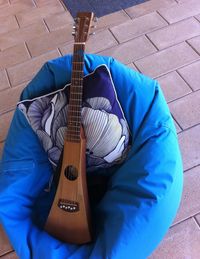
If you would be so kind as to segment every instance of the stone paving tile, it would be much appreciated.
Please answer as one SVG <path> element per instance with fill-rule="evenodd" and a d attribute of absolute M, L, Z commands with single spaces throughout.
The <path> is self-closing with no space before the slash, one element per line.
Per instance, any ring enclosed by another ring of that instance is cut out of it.
<path fill-rule="evenodd" d="M 200 233 L 199 228 L 197 224 L 194 220 L 193 218 L 187 220 L 176 225 L 169 230 L 165 238 L 162 242 L 158 248 L 149 258 L 150 259 L 162 259 L 160 258 L 166 259 L 170 258 L 171 259 L 195 259 L 199 258 L 200 250 Z"/>
<path fill-rule="evenodd" d="M 9 0 L 0 0 L 0 8 L 4 6 L 9 4 Z"/>
<path fill-rule="evenodd" d="M 67 24 L 73 24 L 74 21 L 72 17 L 69 12 L 61 12 L 63 13 L 54 14 L 48 17 L 47 17 L 44 19 L 50 31 L 54 31 L 65 27 L 69 25 Z"/>
<path fill-rule="evenodd" d="M 177 72 L 174 71 L 170 73 L 160 77 L 156 79 L 159 83 L 160 84 L 166 98 L 167 102 L 169 102 L 181 97 L 191 92 L 192 91 L 188 85 L 186 83 L 180 76 Z"/>
<path fill-rule="evenodd" d="M 63 43 L 69 42 L 73 40 L 73 37 L 71 33 L 72 31 L 71 25 L 68 25 L 68 26 L 62 29 L 54 31 L 45 35 L 43 35 L 39 37 L 27 41 L 27 45 L 30 52 L 33 57 L 39 56 L 40 55 L 48 51 L 55 49 L 60 45 Z"/>
<path fill-rule="evenodd" d="M 198 0 L 191 0 L 181 4 L 179 4 L 170 8 L 165 8 L 160 10 L 159 13 L 170 23 L 174 23 L 180 21 L 189 17 L 194 16 L 200 13 L 200 1 Z"/>
<path fill-rule="evenodd" d="M 184 79 L 190 86 L 193 90 L 197 90 L 200 89 L 200 61 L 199 61 L 197 62 L 196 62 L 183 68 L 178 70 L 178 71 Z"/>
<path fill-rule="evenodd" d="M 199 59 L 199 56 L 190 46 L 183 42 L 177 45 L 173 46 L 169 48 L 148 56 L 135 62 L 135 64 L 139 69 L 141 72 L 151 77 L 157 77 L 162 75 L 168 72 L 170 72 L 180 67 Z"/>
<path fill-rule="evenodd" d="M 190 40 L 188 40 L 188 42 L 200 55 L 200 36 L 199 36 L 197 37 L 196 37 Z"/>
<path fill-rule="evenodd" d="M 8 33 L 2 34 L 1 33 L 0 42 L 0 49 L 3 50 L 7 48 L 11 47 L 28 40 L 32 40 L 32 39 L 41 35 L 46 34 L 48 33 L 47 29 L 44 23 L 42 22 L 38 22 L 36 23 L 31 25 L 23 28 L 18 29 Z"/>
<path fill-rule="evenodd" d="M 10 15 L 14 15 L 25 10 L 32 10 L 30 9 L 35 8 L 35 5 L 33 1 L 31 0 L 21 0 L 14 2 L 10 5 L 6 5 L 0 8 L 0 17 L 6 17 Z"/>
<path fill-rule="evenodd" d="M 33 0 L 8 0 L 11 5 L 16 4 L 24 3 L 28 3 L 28 1 L 30 5 L 31 4 L 32 5 L 33 3 L 35 7 L 36 6 L 35 3 L 35 1 Z"/>
<path fill-rule="evenodd" d="M 22 91 L 27 84 L 28 83 L 25 83 L 18 86 L 7 89 L 1 92 L 0 112 L 0 114 L 8 111 L 15 108 L 16 104 L 19 100 L 20 95 Z"/>
<path fill-rule="evenodd" d="M 108 48 L 118 45 L 115 39 L 111 33 L 107 30 L 97 32 L 95 35 L 92 35 L 90 36 L 88 41 L 86 44 L 86 53 L 96 53 Z M 73 53 L 73 42 L 64 45 L 59 48 L 62 54 L 65 55 L 71 53 Z"/>
<path fill-rule="evenodd" d="M 1 259 L 19 259 L 19 258 L 16 254 L 15 252 L 10 252 L 12 253 L 9 253 L 1 257 Z"/>
<path fill-rule="evenodd" d="M 127 42 L 119 45 L 115 47 L 108 49 L 99 53 L 100 55 L 111 56 L 126 64 L 130 63 L 136 60 L 152 53 L 156 52 L 156 50 L 155 48 L 145 36 L 142 36 Z"/>
<path fill-rule="evenodd" d="M 99 18 L 97 24 L 96 22 L 97 30 L 101 29 L 105 29 L 106 28 L 111 27 L 117 24 L 120 24 L 129 20 L 130 20 L 130 18 L 122 9 L 121 11 L 115 12 L 108 15 L 103 16 Z"/>
<path fill-rule="evenodd" d="M 0 145 L 0 161 L 1 159 L 4 145 L 4 142 L 1 142 Z M 0 251 L 1 253 L 1 248 Z M 0 235 L 1 237 L 1 233 Z"/>
<path fill-rule="evenodd" d="M 28 81 L 31 80 L 36 73 L 46 61 L 53 59 L 59 56 L 61 56 L 60 55 L 57 50 L 53 50 L 55 51 L 48 52 L 42 55 L 32 59 L 28 61 L 17 65 L 8 69 L 8 75 L 12 86 L 16 86 L 20 84 Z"/>
<path fill-rule="evenodd" d="M 25 61 L 31 58 L 24 43 L 21 44 L 17 45 L 13 47 L 5 49 L 5 50 L 0 52 L 0 69 L 8 68 L 9 67 Z"/>
<path fill-rule="evenodd" d="M 184 3 L 188 2 L 188 0 L 175 0 L 179 3 Z"/>
<path fill-rule="evenodd" d="M 155 31 L 148 34 L 147 35 L 150 39 L 156 46 L 159 49 L 161 49 L 169 47 L 186 40 L 194 37 L 200 34 L 200 24 L 197 20 L 192 17 L 186 20 L 184 20 L 166 27 Z"/>
<path fill-rule="evenodd" d="M 21 27 L 29 25 L 35 23 L 36 21 L 54 14 L 60 13 L 64 11 L 64 9 L 60 2 L 59 1 L 55 1 L 51 3 L 50 2 L 49 5 L 46 5 L 41 7 L 35 8 L 31 10 L 18 13 L 16 16 L 20 26 Z"/>
<path fill-rule="evenodd" d="M 10 126 L 11 121 L 13 116 L 13 111 L 6 113 L 0 116 L 0 142 L 4 141 L 6 138 L 8 130 Z"/>
<path fill-rule="evenodd" d="M 0 225 L 0 239 L 1 237 L 0 242 L 0 256 L 8 252 L 13 250 L 5 233 L 3 229 L 2 225 Z"/>
<path fill-rule="evenodd" d="M 8 17 L 4 17 L 0 18 L 0 25 L 1 23 L 0 30 L 0 34 L 8 32 L 19 28 L 16 18 L 13 16 L 6 16 Z"/>
<path fill-rule="evenodd" d="M 187 170 L 192 168 L 200 164 L 200 154 L 199 150 L 200 144 L 200 125 L 198 125 L 188 130 L 183 131 L 178 135 L 179 137 L 179 142 L 181 149 L 182 156 L 183 160 L 184 170 Z"/>
<path fill-rule="evenodd" d="M 0 70 L 0 91 L 5 89 L 9 87 L 10 86 L 7 75 L 5 70 Z"/>
<path fill-rule="evenodd" d="M 58 1 L 60 0 L 35 0 L 34 1 L 37 6 L 38 7 L 40 7 L 45 6 L 50 4 L 48 3 L 55 3 L 55 1 L 59 2 Z"/>
<path fill-rule="evenodd" d="M 184 173 L 184 186 L 183 191 L 182 198 L 179 210 L 175 220 L 172 224 L 176 224 L 176 223 L 184 220 L 200 212 L 200 187 L 199 189 L 200 183 L 200 166 L 198 166 Z"/>
<path fill-rule="evenodd" d="M 200 91 L 196 91 L 198 92 L 194 92 L 184 97 L 169 104 L 170 110 L 172 113 L 177 122 L 178 122 L 183 129 L 186 129 L 200 123 Z"/>
<path fill-rule="evenodd" d="M 137 37 L 148 32 L 161 28 L 167 25 L 167 24 L 159 14 L 155 13 L 151 13 L 140 17 L 133 20 L 128 21 L 119 25 L 112 27 L 111 30 L 119 42 L 124 42 L 136 37 Z"/>
<path fill-rule="evenodd" d="M 153 12 L 160 9 L 161 8 L 173 6 L 177 4 L 175 1 L 176 0 L 152 0 L 145 2 L 141 4 L 131 7 L 126 9 L 126 13 L 127 12 L 129 16 L 133 18 L 138 17 L 145 14 Z"/>

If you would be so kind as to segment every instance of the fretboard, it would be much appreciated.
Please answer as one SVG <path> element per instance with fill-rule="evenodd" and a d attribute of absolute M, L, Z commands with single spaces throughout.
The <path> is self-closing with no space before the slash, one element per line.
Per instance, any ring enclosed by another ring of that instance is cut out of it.
<path fill-rule="evenodd" d="M 71 79 L 70 94 L 67 117 L 68 119 L 66 136 L 66 140 L 72 142 L 79 142 L 80 140 L 81 117 L 82 102 L 83 88 L 83 76 L 84 60 L 84 56 L 85 44 L 83 43 L 76 43 L 75 42 L 74 47 L 72 66 L 72 72 Z"/>

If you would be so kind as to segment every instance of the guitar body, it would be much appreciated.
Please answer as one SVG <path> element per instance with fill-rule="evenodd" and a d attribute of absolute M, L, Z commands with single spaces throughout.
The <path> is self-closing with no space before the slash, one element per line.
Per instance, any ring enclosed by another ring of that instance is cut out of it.
<path fill-rule="evenodd" d="M 91 241 L 89 204 L 88 203 L 88 194 L 86 181 L 85 160 L 85 153 L 86 141 L 83 135 L 83 130 L 81 130 L 80 142 L 73 142 L 65 141 L 64 148 L 62 166 L 61 172 L 56 194 L 45 226 L 45 230 L 50 234 L 59 239 L 65 242 L 80 244 L 86 243 Z"/>

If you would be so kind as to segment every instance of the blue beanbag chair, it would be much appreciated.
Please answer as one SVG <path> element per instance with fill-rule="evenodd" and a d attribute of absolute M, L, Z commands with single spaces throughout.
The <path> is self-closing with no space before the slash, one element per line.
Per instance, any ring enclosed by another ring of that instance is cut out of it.
<path fill-rule="evenodd" d="M 176 132 L 169 110 L 160 88 L 157 82 L 128 68 L 112 58 L 93 55 L 85 55 L 84 75 L 88 75 L 93 73 L 98 67 L 103 65 L 109 71 L 120 109 L 112 111 L 120 116 L 122 128 L 117 145 L 123 142 L 123 150 L 120 154 L 123 159 L 119 162 L 115 163 L 113 151 L 108 154 L 104 154 L 98 159 L 89 153 L 87 157 L 88 177 L 90 183 L 95 175 L 104 178 L 105 191 L 96 199 L 91 199 L 91 205 L 94 233 L 93 243 L 82 245 L 66 244 L 49 235 L 43 229 L 55 192 L 53 183 L 49 192 L 46 191 L 60 155 L 59 144 L 47 148 L 47 142 L 36 126 L 36 120 L 32 123 L 27 117 L 26 110 L 33 101 L 42 96 L 48 99 L 51 93 L 58 93 L 71 80 L 71 67 L 72 57 L 69 55 L 47 62 L 41 69 L 35 77 L 24 90 L 14 115 L 5 144 L 0 169 L 0 222 L 3 226 L 19 258 L 26 259 L 32 258 L 39 259 L 58 259 L 69 258 L 78 259 L 91 258 L 95 259 L 110 258 L 114 259 L 131 258 L 136 259 L 145 258 L 151 254 L 163 238 L 175 217 L 181 198 L 183 181 L 182 164 Z M 104 105 L 101 104 L 103 115 L 108 114 L 109 105 L 103 100 Z M 84 109 L 88 109 L 97 102 L 88 101 L 86 97 Z M 91 98 L 95 98 L 94 93 Z"/>

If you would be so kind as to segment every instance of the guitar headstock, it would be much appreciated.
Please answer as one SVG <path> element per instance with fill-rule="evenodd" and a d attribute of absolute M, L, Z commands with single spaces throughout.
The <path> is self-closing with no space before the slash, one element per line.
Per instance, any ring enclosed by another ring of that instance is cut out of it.
<path fill-rule="evenodd" d="M 94 14 L 91 12 L 79 12 L 78 14 L 77 12 L 77 17 L 75 19 L 75 24 L 73 28 L 75 31 L 73 33 L 75 39 L 75 43 L 82 42 L 86 42 L 88 38 L 89 33 L 92 26 L 92 21 L 95 21 Z"/>

